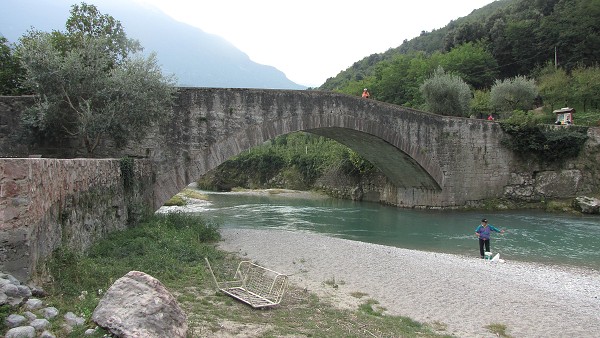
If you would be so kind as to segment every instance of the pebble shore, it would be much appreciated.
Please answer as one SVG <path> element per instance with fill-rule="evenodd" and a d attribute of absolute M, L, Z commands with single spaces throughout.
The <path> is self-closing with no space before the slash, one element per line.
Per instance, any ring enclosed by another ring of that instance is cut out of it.
<path fill-rule="evenodd" d="M 377 300 L 386 310 L 385 314 L 406 316 L 421 322 L 433 323 L 444 328 L 444 333 L 462 337 L 497 337 L 485 327 L 491 324 L 501 324 L 507 326 L 507 333 L 514 337 L 597 337 L 600 330 L 600 270 L 524 263 L 507 260 L 503 263 L 492 263 L 479 258 L 410 250 L 341 239 L 322 235 L 279 230 L 231 229 L 220 229 L 223 239 L 219 248 L 247 258 L 269 268 L 290 275 L 291 284 L 310 290 L 342 307 L 355 309 L 365 298 L 359 299 L 351 295 L 357 292 L 367 293 L 367 298 Z M 338 288 L 333 288 L 325 282 L 333 279 L 338 282 Z"/>

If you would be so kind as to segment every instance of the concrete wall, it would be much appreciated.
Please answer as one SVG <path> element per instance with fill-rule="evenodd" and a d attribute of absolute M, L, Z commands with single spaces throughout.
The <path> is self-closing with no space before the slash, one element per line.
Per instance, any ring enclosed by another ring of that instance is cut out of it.
<path fill-rule="evenodd" d="M 65 246 L 77 251 L 85 250 L 96 240 L 113 231 L 123 229 L 128 223 L 129 219 L 139 213 L 139 205 L 150 205 L 152 200 L 152 167 L 150 161 L 136 160 L 134 166 L 134 184 L 130 190 L 124 189 L 119 160 L 111 159 L 96 160 L 80 159 L 58 159 L 0 158 L 0 271 L 9 272 L 21 280 L 27 280 L 42 260 L 58 247 Z"/>

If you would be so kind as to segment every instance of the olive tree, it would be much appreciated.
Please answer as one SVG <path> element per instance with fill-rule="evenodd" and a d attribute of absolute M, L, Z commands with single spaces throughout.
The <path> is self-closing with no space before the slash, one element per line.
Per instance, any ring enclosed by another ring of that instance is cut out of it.
<path fill-rule="evenodd" d="M 421 85 L 420 90 L 426 102 L 427 108 L 432 112 L 437 114 L 453 116 L 468 116 L 469 112 L 471 96 L 471 91 L 468 85 L 459 76 L 445 73 L 442 67 L 438 67 L 434 72 L 434 74 Z"/>
<path fill-rule="evenodd" d="M 72 5 L 65 32 L 54 31 L 50 33 L 32 30 L 21 38 L 18 53 L 25 71 L 25 83 L 36 95 L 36 104 L 24 114 L 23 122 L 38 139 L 55 140 L 67 137 L 76 137 L 90 157 L 103 139 L 111 139 L 117 147 L 123 147 L 129 140 L 142 138 L 153 124 L 166 117 L 170 109 L 175 88 L 173 78 L 164 76 L 159 68 L 155 55 L 143 56 L 138 42 L 127 37 L 120 22 L 108 15 L 101 14 L 94 5 Z"/>
<path fill-rule="evenodd" d="M 497 109 L 503 111 L 507 111 L 522 110 L 526 111 L 532 109 L 535 98 L 538 96 L 538 90 L 534 80 L 521 76 L 514 77 L 503 80 L 496 80 L 490 91 L 490 97 L 492 105 Z"/>

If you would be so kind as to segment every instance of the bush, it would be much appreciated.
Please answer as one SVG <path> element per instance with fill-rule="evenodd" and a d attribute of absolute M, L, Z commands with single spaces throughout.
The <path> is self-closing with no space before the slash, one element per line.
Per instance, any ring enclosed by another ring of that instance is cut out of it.
<path fill-rule="evenodd" d="M 490 91 L 490 97 L 492 105 L 498 110 L 503 111 L 524 110 L 526 111 L 532 108 L 535 99 L 538 95 L 538 90 L 534 80 L 521 76 L 516 76 L 516 77 L 503 80 L 496 80 Z"/>
<path fill-rule="evenodd" d="M 552 125 L 534 124 L 535 118 L 531 117 L 531 113 L 525 113 L 524 115 L 518 114 L 516 116 L 523 116 L 522 120 L 518 120 L 514 115 L 509 119 L 501 123 L 502 130 L 510 136 L 502 140 L 502 144 L 522 157 L 529 157 L 533 156 L 542 162 L 550 163 L 576 157 L 579 153 L 587 139 L 587 128 L 578 126 L 558 127 Z"/>
<path fill-rule="evenodd" d="M 420 89 L 426 101 L 428 109 L 432 112 L 438 114 L 452 116 L 468 116 L 469 112 L 471 97 L 471 91 L 468 85 L 459 76 L 445 73 L 442 67 L 438 67 L 431 78 L 427 79 L 421 86 Z"/>
<path fill-rule="evenodd" d="M 184 273 L 189 266 L 195 266 L 202 263 L 205 256 L 211 257 L 215 255 L 212 243 L 220 239 L 217 225 L 206 222 L 197 216 L 180 213 L 170 213 L 168 214 L 155 214 L 151 220 L 122 231 L 114 232 L 96 243 L 85 253 L 77 253 L 67 249 L 58 249 L 46 264 L 54 282 L 47 288 L 49 293 L 63 296 L 68 305 L 70 298 L 78 297 L 82 291 L 94 292 L 99 289 L 106 290 L 114 281 L 132 270 L 143 271 L 164 282 L 174 281 L 184 277 Z"/>

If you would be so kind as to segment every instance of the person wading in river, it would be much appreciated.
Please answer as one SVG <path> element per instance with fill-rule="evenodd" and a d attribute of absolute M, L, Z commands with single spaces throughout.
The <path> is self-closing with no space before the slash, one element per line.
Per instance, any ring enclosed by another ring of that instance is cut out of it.
<path fill-rule="evenodd" d="M 504 230 L 500 230 L 488 223 L 487 219 L 483 218 L 480 225 L 476 228 L 475 233 L 479 240 L 479 246 L 481 258 L 485 258 L 485 252 L 490 252 L 490 236 L 492 231 L 500 233 L 504 233 Z M 485 246 L 485 251 L 483 250 Z"/>

